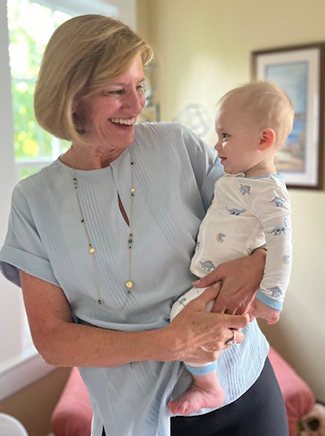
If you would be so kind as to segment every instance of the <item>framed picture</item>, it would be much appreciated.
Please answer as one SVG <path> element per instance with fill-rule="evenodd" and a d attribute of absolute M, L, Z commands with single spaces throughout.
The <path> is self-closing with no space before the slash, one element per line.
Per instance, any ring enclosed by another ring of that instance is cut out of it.
<path fill-rule="evenodd" d="M 279 151 L 276 156 L 276 168 L 284 177 L 288 187 L 312 189 L 322 189 L 323 180 L 324 116 L 324 58 L 325 42 L 311 45 L 291 47 L 261 51 L 253 51 L 252 56 L 252 73 L 253 79 L 264 80 L 275 83 L 284 90 L 292 102 L 295 112 L 295 118 L 292 131 L 283 147 Z"/>

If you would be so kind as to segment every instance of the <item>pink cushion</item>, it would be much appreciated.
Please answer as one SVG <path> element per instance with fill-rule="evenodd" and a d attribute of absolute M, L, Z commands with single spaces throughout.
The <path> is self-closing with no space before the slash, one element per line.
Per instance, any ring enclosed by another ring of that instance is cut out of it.
<path fill-rule="evenodd" d="M 302 416 L 310 412 L 315 403 L 315 397 L 308 385 L 304 381 L 274 349 L 270 348 L 269 357 L 271 363 L 280 386 L 281 391 L 285 402 L 288 418 L 290 436 L 296 436 L 297 432 L 297 425 Z"/>
<path fill-rule="evenodd" d="M 64 390 L 52 415 L 52 431 L 55 436 L 89 436 L 91 427 L 92 411 L 89 400 L 89 395 L 77 368 L 73 368 L 70 375 Z M 290 436 L 296 436 L 298 422 L 302 416 L 310 412 L 315 403 L 314 395 L 308 386 L 289 365 L 282 358 L 272 347 L 270 350 L 269 357 L 280 386 L 281 391 L 284 398 L 288 416 Z"/>
<path fill-rule="evenodd" d="M 90 404 L 88 392 L 77 368 L 72 368 L 72 369 L 65 387 L 59 400 L 54 410 L 51 418 L 52 430 L 55 436 L 90 436 L 91 432 L 91 428 L 92 410 Z"/>

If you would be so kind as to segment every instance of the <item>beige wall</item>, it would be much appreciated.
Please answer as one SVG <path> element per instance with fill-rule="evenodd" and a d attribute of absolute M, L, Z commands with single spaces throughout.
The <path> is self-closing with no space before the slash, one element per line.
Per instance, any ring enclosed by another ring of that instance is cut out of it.
<path fill-rule="evenodd" d="M 154 47 L 160 67 L 160 100 L 163 120 L 170 120 L 188 103 L 200 103 L 206 105 L 212 116 L 217 99 L 232 88 L 250 79 L 250 52 L 254 50 L 301 44 L 325 40 L 325 2 L 321 0 L 231 0 L 139 0 L 139 17 L 145 14 L 149 22 L 139 19 L 139 29 Z M 325 401 L 325 379 L 324 375 L 325 351 L 325 258 L 324 254 L 325 234 L 323 223 L 325 212 L 325 193 L 290 190 L 294 214 L 294 265 L 290 287 L 281 321 L 276 326 L 263 328 L 271 342 L 311 386 L 319 399 Z"/>

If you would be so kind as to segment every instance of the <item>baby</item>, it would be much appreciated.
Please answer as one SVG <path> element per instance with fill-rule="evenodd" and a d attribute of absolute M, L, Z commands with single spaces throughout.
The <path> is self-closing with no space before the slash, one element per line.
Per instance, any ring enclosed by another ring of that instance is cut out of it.
<path fill-rule="evenodd" d="M 191 265 L 191 272 L 201 278 L 214 269 L 221 263 L 251 254 L 256 248 L 267 245 L 267 254 L 264 275 L 253 304 L 252 316 L 266 319 L 269 324 L 278 322 L 290 276 L 291 266 L 291 214 L 290 199 L 282 177 L 276 171 L 274 159 L 276 153 L 286 140 L 292 128 L 294 113 L 290 100 L 281 89 L 269 83 L 258 82 L 248 84 L 230 91 L 220 100 L 216 121 L 216 129 L 219 139 L 215 147 L 226 174 L 216 182 L 213 201 L 200 227 L 196 249 Z M 187 368 L 192 374 L 194 381 L 192 385 L 183 395 L 167 404 L 172 413 L 186 415 L 197 411 L 202 408 L 218 408 L 225 402 L 225 396 L 216 374 L 216 362 L 207 362 L 200 364 L 185 362 Z M 171 310 L 171 321 L 191 301 L 199 296 L 206 288 L 193 288 L 178 299 Z M 211 311 L 214 302 L 210 302 L 205 310 Z M 236 335 L 234 330 L 234 345 Z"/>

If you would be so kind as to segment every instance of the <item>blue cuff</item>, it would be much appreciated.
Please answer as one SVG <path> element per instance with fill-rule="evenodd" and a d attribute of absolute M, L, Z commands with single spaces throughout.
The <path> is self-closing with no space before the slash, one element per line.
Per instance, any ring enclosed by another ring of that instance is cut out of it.
<path fill-rule="evenodd" d="M 262 291 L 258 291 L 256 295 L 256 298 L 263 303 L 272 308 L 276 310 L 282 311 L 283 305 L 283 303 L 269 297 L 265 295 Z"/>
<path fill-rule="evenodd" d="M 199 367 L 193 367 L 186 364 L 185 365 L 186 368 L 191 374 L 200 376 L 208 374 L 216 370 L 216 362 L 212 362 L 212 363 L 205 366 Z"/>

